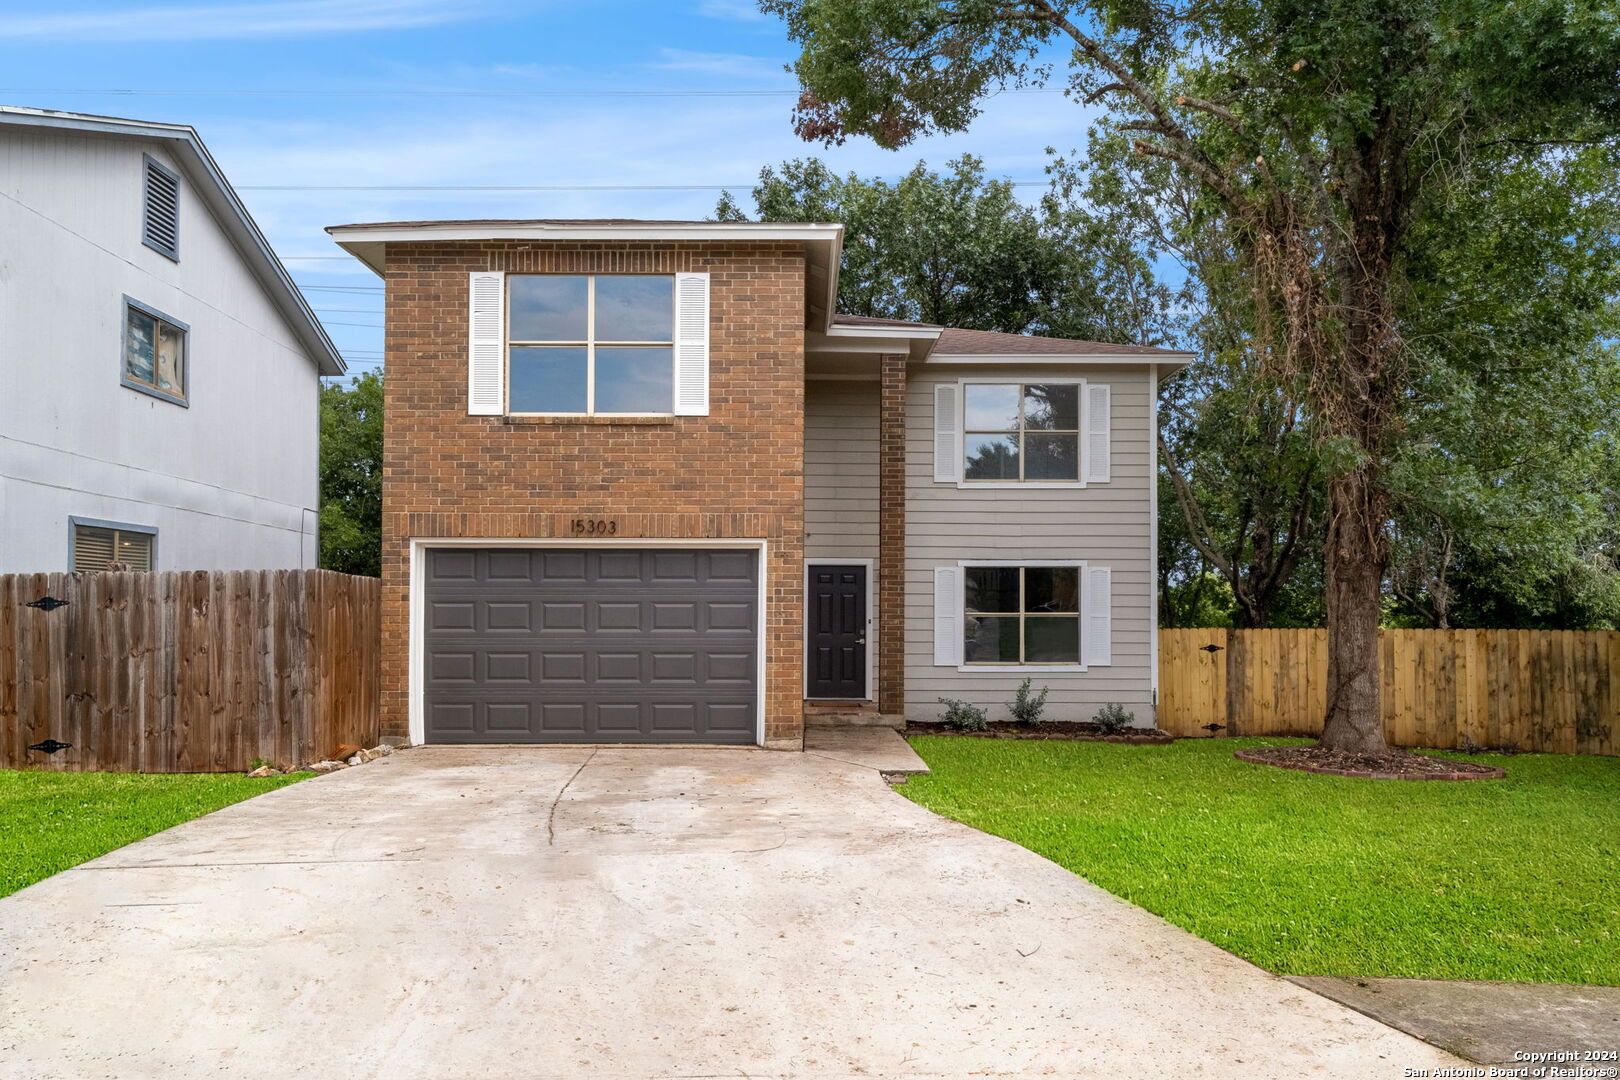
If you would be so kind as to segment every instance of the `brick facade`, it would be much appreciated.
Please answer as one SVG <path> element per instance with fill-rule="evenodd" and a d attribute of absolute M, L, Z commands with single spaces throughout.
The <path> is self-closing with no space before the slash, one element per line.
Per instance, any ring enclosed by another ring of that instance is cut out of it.
<path fill-rule="evenodd" d="M 905 553 L 906 461 L 906 409 L 907 355 L 882 356 L 879 413 L 879 548 L 877 571 L 877 593 L 878 653 L 877 662 L 878 706 L 880 713 L 899 716 L 904 712 Z"/>
<path fill-rule="evenodd" d="M 387 253 L 387 359 L 383 518 L 383 734 L 408 735 L 409 540 L 414 537 L 567 538 L 574 517 L 615 521 L 617 538 L 729 538 L 767 541 L 767 592 L 765 726 L 767 745 L 796 749 L 802 741 L 804 252 L 802 244 L 782 242 L 470 242 L 390 243 Z M 607 418 L 509 418 L 466 415 L 468 274 L 480 270 L 545 273 L 668 273 L 698 271 L 710 273 L 710 415 L 626 421 Z"/>

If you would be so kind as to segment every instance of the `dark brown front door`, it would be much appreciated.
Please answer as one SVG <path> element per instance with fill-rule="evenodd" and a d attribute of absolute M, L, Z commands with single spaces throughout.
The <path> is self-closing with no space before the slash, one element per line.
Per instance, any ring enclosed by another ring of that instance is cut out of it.
<path fill-rule="evenodd" d="M 819 699 L 862 699 L 866 698 L 867 572 L 864 565 L 815 565 L 809 568 L 809 607 L 807 696 Z"/>

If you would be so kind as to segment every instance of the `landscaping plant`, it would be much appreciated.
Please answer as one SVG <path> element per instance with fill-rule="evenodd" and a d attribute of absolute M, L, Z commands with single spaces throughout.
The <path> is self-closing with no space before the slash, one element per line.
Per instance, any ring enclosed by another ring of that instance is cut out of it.
<path fill-rule="evenodd" d="M 1104 734 L 1111 735 L 1117 734 L 1134 725 L 1134 714 L 1124 709 L 1123 704 L 1110 702 L 1104 705 L 1094 716 L 1093 720 Z"/>
<path fill-rule="evenodd" d="M 1032 692 L 1032 679 L 1025 677 L 1015 693 L 1015 699 L 1007 706 L 1014 720 L 1022 724 L 1033 725 L 1040 720 L 1049 691 L 1049 687 L 1043 687 L 1038 694 Z"/>
<path fill-rule="evenodd" d="M 940 698 L 939 701 L 948 707 L 940 719 L 943 724 L 965 732 L 982 732 L 988 729 L 987 714 L 982 707 L 958 699 Z"/>

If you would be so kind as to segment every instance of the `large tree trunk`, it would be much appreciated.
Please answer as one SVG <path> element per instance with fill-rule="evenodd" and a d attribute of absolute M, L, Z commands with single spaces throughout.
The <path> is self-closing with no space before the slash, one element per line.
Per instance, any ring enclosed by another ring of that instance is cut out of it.
<path fill-rule="evenodd" d="M 1328 703 L 1320 746 L 1355 753 L 1380 754 L 1388 752 L 1381 719 L 1378 631 L 1381 612 L 1381 587 L 1387 560 L 1382 501 L 1371 465 L 1364 465 L 1329 482 L 1329 520 L 1324 555 L 1326 578 L 1326 616 L 1328 643 Z"/>

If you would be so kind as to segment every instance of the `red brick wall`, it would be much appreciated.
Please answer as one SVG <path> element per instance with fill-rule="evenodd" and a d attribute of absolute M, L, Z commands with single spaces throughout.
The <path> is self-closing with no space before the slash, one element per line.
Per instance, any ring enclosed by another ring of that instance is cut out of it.
<path fill-rule="evenodd" d="M 383 510 L 383 735 L 407 736 L 409 540 L 414 537 L 567 538 L 570 518 L 614 519 L 618 537 L 763 539 L 768 542 L 765 737 L 774 745 L 797 745 L 802 735 L 803 353 L 805 259 L 802 245 L 787 243 L 553 243 L 508 241 L 390 244 L 387 252 L 386 413 Z M 466 415 L 468 272 L 480 270 L 548 273 L 705 271 L 711 275 L 710 416 L 631 422 L 603 419 L 543 420 Z"/>
<path fill-rule="evenodd" d="M 877 658 L 878 706 L 881 713 L 898 716 L 904 713 L 905 600 L 906 548 L 906 411 L 907 357 L 903 354 L 882 356 L 879 420 L 879 541 L 877 613 L 879 654 Z"/>

